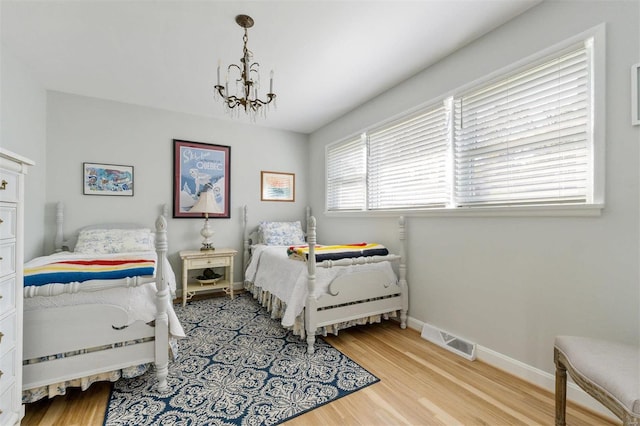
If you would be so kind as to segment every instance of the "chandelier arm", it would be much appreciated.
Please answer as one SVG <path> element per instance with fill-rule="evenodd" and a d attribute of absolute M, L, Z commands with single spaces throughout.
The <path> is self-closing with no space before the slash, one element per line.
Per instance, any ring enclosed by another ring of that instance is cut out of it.
<path fill-rule="evenodd" d="M 220 85 L 215 85 L 214 88 L 218 93 L 221 97 L 226 98 L 226 96 L 224 92 L 224 87 Z"/>

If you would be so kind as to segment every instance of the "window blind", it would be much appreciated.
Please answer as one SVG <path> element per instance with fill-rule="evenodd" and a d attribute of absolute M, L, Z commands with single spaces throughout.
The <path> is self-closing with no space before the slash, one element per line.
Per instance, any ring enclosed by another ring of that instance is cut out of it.
<path fill-rule="evenodd" d="M 455 198 L 458 205 L 472 205 L 587 202 L 590 185 L 591 155 L 590 55 L 588 44 L 499 82 L 479 88 L 455 99 Z"/>
<path fill-rule="evenodd" d="M 331 145 L 327 149 L 326 155 L 327 179 L 327 209 L 331 211 L 354 210 L 365 210 L 366 200 L 366 147 L 363 135 L 359 137 Z"/>
<path fill-rule="evenodd" d="M 443 104 L 420 112 L 402 120 L 372 131 L 368 135 L 368 208 L 372 210 L 381 209 L 432 207 L 445 205 L 448 200 L 448 190 L 446 173 L 447 163 L 447 123 L 445 105 Z"/>

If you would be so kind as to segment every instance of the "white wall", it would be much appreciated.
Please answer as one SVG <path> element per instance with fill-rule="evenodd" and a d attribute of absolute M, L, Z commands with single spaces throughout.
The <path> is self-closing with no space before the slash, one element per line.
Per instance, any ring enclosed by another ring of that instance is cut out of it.
<path fill-rule="evenodd" d="M 36 165 L 30 168 L 25 180 L 26 191 L 25 198 L 25 259 L 29 259 L 40 254 L 43 248 L 44 218 L 42 214 L 45 200 L 46 186 L 46 91 L 31 75 L 27 67 L 17 59 L 10 50 L 3 46 L 0 50 L 1 64 L 0 109 L 0 146 L 35 161 Z"/>
<path fill-rule="evenodd" d="M 408 222 L 409 239 L 408 274 L 410 290 L 410 316 L 421 322 L 428 322 L 530 366 L 549 372 L 553 371 L 552 349 L 554 336 L 561 334 L 584 335 L 637 343 L 640 337 L 639 248 L 639 160 L 640 128 L 630 126 L 630 66 L 640 60 L 640 1 L 547 1 L 310 136 L 310 158 L 323 160 L 326 145 L 436 97 L 604 22 L 607 26 L 606 129 L 606 207 L 601 217 L 409 217 Z M 310 163 L 311 205 L 317 216 L 321 241 L 344 239 L 373 239 L 398 247 L 393 238 L 396 218 L 339 218 L 319 214 L 324 208 L 324 161 Z"/>
<path fill-rule="evenodd" d="M 46 222 L 51 225 L 55 224 L 55 205 L 59 200 L 65 203 L 65 232 L 69 233 L 85 225 L 104 222 L 133 222 L 153 225 L 163 203 L 172 204 L 173 139 L 226 145 L 231 147 L 231 219 L 212 219 L 214 246 L 235 248 L 239 251 L 235 266 L 235 281 L 241 281 L 242 237 L 242 205 L 249 205 L 249 223 L 256 226 L 258 219 L 302 219 L 308 198 L 306 189 L 308 161 L 307 136 L 300 134 L 173 112 L 50 91 L 48 95 L 47 169 Z M 83 195 L 82 162 L 134 165 L 134 197 L 122 197 Z M 177 274 L 181 273 L 178 251 L 199 248 L 202 240 L 199 233 L 203 225 L 203 219 L 168 219 L 169 258 Z M 296 174 L 296 201 L 292 203 L 260 201 L 260 170 L 290 172 Z M 53 248 L 53 228 L 45 233 L 47 251 Z"/>

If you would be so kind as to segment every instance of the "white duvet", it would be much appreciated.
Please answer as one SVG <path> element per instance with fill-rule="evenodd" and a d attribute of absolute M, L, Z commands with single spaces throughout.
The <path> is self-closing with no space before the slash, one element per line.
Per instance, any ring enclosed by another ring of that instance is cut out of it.
<path fill-rule="evenodd" d="M 270 246 L 258 244 L 252 247 L 252 257 L 245 273 L 246 279 L 262 289 L 271 293 L 286 304 L 286 309 L 281 322 L 284 327 L 292 327 L 296 318 L 302 311 L 305 305 L 308 294 L 307 277 L 307 263 L 299 260 L 292 260 L 287 257 L 287 246 Z M 316 267 L 316 282 L 315 289 L 312 295 L 316 299 L 323 295 L 328 293 L 329 286 L 334 279 L 344 274 L 352 273 L 356 268 L 360 271 L 364 269 L 378 270 L 388 275 L 389 283 L 395 283 L 397 279 L 390 262 L 353 266 L 326 268 Z"/>

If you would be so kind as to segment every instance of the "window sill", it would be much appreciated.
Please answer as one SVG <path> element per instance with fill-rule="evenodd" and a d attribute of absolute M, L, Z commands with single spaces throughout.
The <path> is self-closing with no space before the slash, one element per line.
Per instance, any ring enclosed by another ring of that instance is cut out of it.
<path fill-rule="evenodd" d="M 395 217 L 399 216 L 414 217 L 588 217 L 601 216 L 602 212 L 604 208 L 604 204 L 591 204 L 587 205 L 559 205 L 537 206 L 473 207 L 446 208 L 391 210 L 359 211 L 325 211 L 325 215 L 329 217 Z"/>

